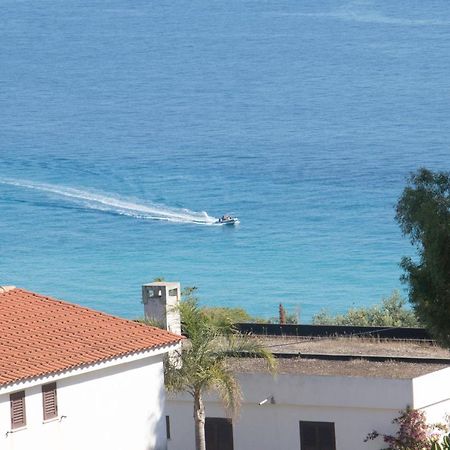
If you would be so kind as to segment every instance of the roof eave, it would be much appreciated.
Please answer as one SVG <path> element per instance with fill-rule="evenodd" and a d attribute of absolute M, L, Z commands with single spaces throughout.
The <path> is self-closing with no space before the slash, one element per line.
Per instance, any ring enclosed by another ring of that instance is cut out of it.
<path fill-rule="evenodd" d="M 167 344 L 122 354 L 109 358 L 102 359 L 88 363 L 81 364 L 68 367 L 61 370 L 39 374 L 35 376 L 23 378 L 0 384 L 0 395 L 9 393 L 54 381 L 80 375 L 91 372 L 98 371 L 111 367 L 118 366 L 132 362 L 165 354 L 172 350 L 176 350 L 180 346 L 180 341 Z"/>

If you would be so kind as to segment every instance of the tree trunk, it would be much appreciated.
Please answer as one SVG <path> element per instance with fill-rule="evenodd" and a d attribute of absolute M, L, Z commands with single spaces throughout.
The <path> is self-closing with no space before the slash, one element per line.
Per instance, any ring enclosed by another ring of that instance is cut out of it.
<path fill-rule="evenodd" d="M 195 391 L 194 396 L 194 412 L 195 430 L 195 434 L 196 450 L 206 450 L 205 431 L 205 410 L 202 398 L 202 395 L 200 391 Z"/>

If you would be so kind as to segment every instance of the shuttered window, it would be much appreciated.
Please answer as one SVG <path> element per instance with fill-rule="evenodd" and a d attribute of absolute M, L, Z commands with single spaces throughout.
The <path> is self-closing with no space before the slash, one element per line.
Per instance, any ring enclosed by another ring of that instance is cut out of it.
<path fill-rule="evenodd" d="M 44 420 L 48 420 L 54 418 L 58 416 L 57 403 L 57 398 L 56 383 L 51 383 L 42 386 L 43 410 L 43 416 Z"/>
<path fill-rule="evenodd" d="M 26 426 L 25 400 L 25 391 L 20 391 L 10 395 L 11 422 L 11 428 L 14 429 L 20 428 Z"/>
<path fill-rule="evenodd" d="M 213 418 L 207 417 L 205 421 L 205 430 L 206 450 L 233 450 L 233 433 L 232 420 L 225 418 Z"/>
<path fill-rule="evenodd" d="M 300 421 L 300 430 L 301 450 L 336 450 L 335 437 L 335 432 L 334 423 L 328 422 L 320 422 Z"/>
<path fill-rule="evenodd" d="M 167 414 L 166 417 L 166 436 L 169 441 L 171 439 L 170 422 L 170 418 Z"/>

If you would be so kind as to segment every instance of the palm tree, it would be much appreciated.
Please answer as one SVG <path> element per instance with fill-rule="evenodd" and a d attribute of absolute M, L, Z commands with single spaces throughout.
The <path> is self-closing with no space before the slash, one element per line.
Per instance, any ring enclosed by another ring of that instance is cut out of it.
<path fill-rule="evenodd" d="M 273 355 L 263 347 L 256 339 L 236 332 L 231 323 L 227 326 L 217 327 L 207 318 L 199 306 L 195 298 L 191 297 L 180 303 L 180 311 L 182 323 L 182 332 L 189 338 L 178 355 L 178 359 L 168 358 L 165 365 L 165 384 L 169 392 L 187 392 L 192 395 L 194 404 L 195 440 L 197 450 L 206 450 L 205 433 L 205 407 L 203 401 L 203 394 L 208 391 L 213 390 L 217 391 L 227 410 L 235 414 L 239 408 L 241 397 L 240 387 L 232 371 L 227 363 L 227 358 L 240 355 L 244 352 L 249 356 L 265 358 L 269 371 L 274 371 L 275 363 Z"/>

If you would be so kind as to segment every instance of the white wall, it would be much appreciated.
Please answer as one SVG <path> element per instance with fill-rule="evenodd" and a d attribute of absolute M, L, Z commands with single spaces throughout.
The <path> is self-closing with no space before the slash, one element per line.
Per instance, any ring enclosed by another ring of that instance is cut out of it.
<path fill-rule="evenodd" d="M 430 384 L 434 384 L 436 399 L 445 398 L 439 386 L 444 386 L 447 373 L 437 377 L 430 374 L 421 378 L 414 388 L 412 380 L 352 377 L 281 375 L 274 379 L 269 375 L 260 373 L 252 374 L 243 374 L 239 376 L 244 397 L 239 417 L 233 420 L 234 450 L 300 450 L 299 420 L 335 422 L 336 442 L 336 450 L 378 450 L 384 445 L 381 439 L 364 443 L 364 439 L 368 433 L 374 430 L 388 434 L 396 431 L 390 421 L 398 415 L 398 411 L 413 403 L 414 394 L 425 401 Z M 174 398 L 168 396 L 166 413 L 170 416 L 172 433 L 168 445 L 169 450 L 194 450 L 194 427 L 192 409 L 192 399 L 186 395 L 181 395 Z M 226 413 L 215 397 L 208 397 L 206 403 L 207 417 L 226 417 Z M 276 404 L 257 405 L 260 401 L 273 394 Z"/>
<path fill-rule="evenodd" d="M 126 363 L 57 380 L 58 419 L 43 424 L 41 386 L 37 385 L 26 389 L 26 405 L 27 425 L 25 429 L 6 435 L 10 428 L 9 393 L 0 395 L 0 449 L 15 450 L 165 450 L 166 446 L 165 418 L 162 414 L 164 403 L 163 374 L 162 354 L 146 358 L 132 361 Z M 63 415 L 68 417 L 60 419 Z"/>
<path fill-rule="evenodd" d="M 421 409 L 425 411 L 429 422 L 432 423 L 442 422 L 446 414 L 450 414 L 450 368 L 447 368 L 413 379 L 413 390 L 414 392 L 412 406 L 416 409 Z"/>

